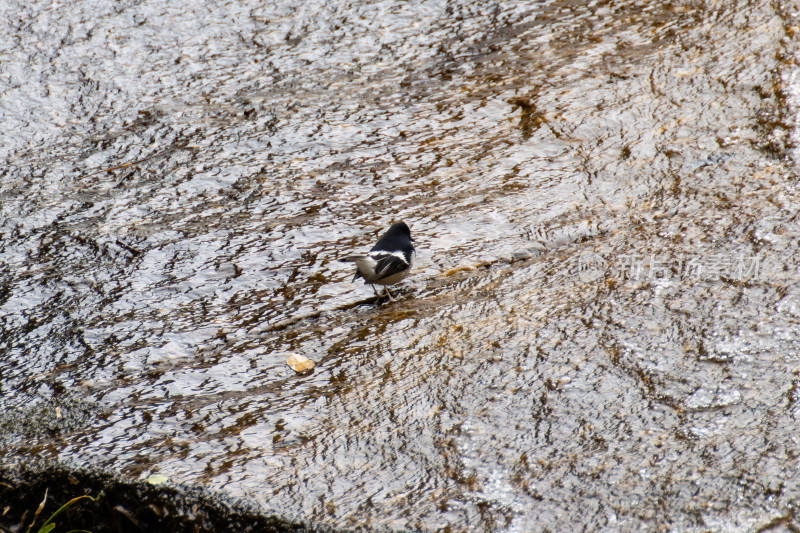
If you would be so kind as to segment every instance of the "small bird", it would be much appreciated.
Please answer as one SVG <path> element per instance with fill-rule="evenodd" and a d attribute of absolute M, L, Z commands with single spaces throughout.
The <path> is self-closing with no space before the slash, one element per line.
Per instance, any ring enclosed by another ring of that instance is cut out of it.
<path fill-rule="evenodd" d="M 374 284 L 383 285 L 390 302 L 394 300 L 387 286 L 397 283 L 408 276 L 413 265 L 415 254 L 409 227 L 405 222 L 399 222 L 392 225 L 367 254 L 344 257 L 339 261 L 356 263 L 356 271 L 353 281 L 362 276 L 366 283 L 371 285 L 376 295 L 380 296 Z"/>

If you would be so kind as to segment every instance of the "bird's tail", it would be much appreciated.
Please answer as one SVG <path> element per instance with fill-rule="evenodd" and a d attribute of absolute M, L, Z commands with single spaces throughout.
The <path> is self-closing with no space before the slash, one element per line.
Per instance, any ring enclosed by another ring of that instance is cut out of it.
<path fill-rule="evenodd" d="M 347 262 L 356 263 L 357 267 L 356 272 L 353 278 L 352 282 L 354 282 L 359 278 L 363 277 L 359 268 L 358 267 L 361 263 L 369 260 L 368 256 L 360 255 L 352 255 L 354 256 L 349 256 L 338 259 L 342 262 Z"/>

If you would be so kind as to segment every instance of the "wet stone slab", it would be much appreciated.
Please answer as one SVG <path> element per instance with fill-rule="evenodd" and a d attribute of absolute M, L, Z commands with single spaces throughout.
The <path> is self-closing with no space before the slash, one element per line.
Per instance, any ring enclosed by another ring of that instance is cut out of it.
<path fill-rule="evenodd" d="M 744 530 L 797 525 L 797 393 L 799 323 L 796 137 L 798 6 L 763 1 L 662 3 L 646 1 L 461 4 L 388 2 L 222 3 L 203 5 L 155 2 L 0 5 L 0 114 L 3 120 L 0 178 L 0 423 L 3 473 L 35 457 L 109 473 L 109 485 L 160 480 L 246 503 L 246 512 L 312 528 L 396 530 Z M 398 303 L 378 302 L 337 257 L 367 250 L 381 231 L 397 220 L 408 221 L 417 244 L 418 267 L 399 289 Z M 287 365 L 287 353 L 308 357 L 315 366 L 298 374 Z"/>

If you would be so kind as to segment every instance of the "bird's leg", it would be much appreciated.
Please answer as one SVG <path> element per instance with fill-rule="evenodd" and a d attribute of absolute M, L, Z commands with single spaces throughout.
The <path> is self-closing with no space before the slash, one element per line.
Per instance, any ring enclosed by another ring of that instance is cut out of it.
<path fill-rule="evenodd" d="M 381 296 L 378 292 L 374 284 L 370 284 L 370 285 L 373 289 L 374 293 L 375 293 L 376 297 L 380 297 Z"/>
<path fill-rule="evenodd" d="M 385 286 L 384 289 L 386 294 L 391 302 L 393 302 L 395 301 L 392 296 L 388 288 L 388 286 Z"/>

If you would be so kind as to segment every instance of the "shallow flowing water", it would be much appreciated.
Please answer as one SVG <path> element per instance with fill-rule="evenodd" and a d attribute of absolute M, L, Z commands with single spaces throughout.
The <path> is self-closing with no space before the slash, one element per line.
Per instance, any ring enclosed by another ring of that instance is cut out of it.
<path fill-rule="evenodd" d="M 0 158 L 0 310 L 1 444 L 5 468 L 38 457 L 100 468 L 137 480 L 161 473 L 174 485 L 200 486 L 249 503 L 259 511 L 316 526 L 411 530 L 745 530 L 798 524 L 793 512 L 800 500 L 797 424 L 800 323 L 798 190 L 792 143 L 796 130 L 798 6 L 787 2 L 443 2 L 143 2 L 0 3 Z M 352 267 L 336 258 L 368 249 L 386 226 L 405 219 L 417 243 L 418 267 L 402 285 L 398 303 L 376 302 L 369 286 L 351 283 Z M 289 353 L 302 353 L 317 363 L 312 373 L 297 375 L 285 364 Z"/>

